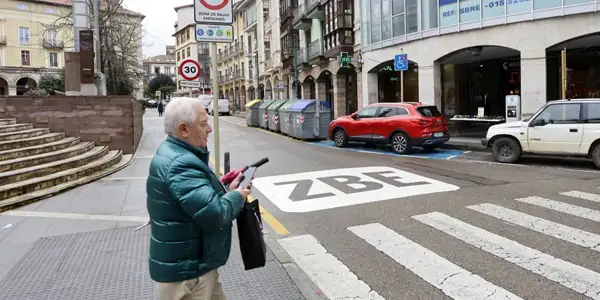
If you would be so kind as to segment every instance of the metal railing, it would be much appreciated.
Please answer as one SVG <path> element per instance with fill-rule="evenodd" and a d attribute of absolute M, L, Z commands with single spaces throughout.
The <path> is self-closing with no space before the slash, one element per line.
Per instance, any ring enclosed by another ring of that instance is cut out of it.
<path fill-rule="evenodd" d="M 43 47 L 46 48 L 64 48 L 64 42 L 53 38 L 44 38 L 43 41 Z"/>
<path fill-rule="evenodd" d="M 318 39 L 318 40 L 311 42 L 308 47 L 308 59 L 312 59 L 323 55 L 323 46 L 322 39 Z"/>

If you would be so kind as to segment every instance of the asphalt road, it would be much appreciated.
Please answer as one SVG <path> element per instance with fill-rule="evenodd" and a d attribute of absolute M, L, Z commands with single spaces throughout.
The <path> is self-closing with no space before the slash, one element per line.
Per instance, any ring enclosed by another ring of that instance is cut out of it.
<path fill-rule="evenodd" d="M 270 162 L 259 169 L 255 180 L 253 196 L 290 232 L 277 241 L 329 299 L 386 299 L 390 300 L 441 299 L 600 299 L 600 196 L 600 172 L 585 162 L 527 159 L 516 165 L 497 164 L 489 161 L 489 154 L 450 150 L 409 156 L 394 155 L 378 149 L 336 149 L 326 142 L 314 143 L 302 142 L 262 130 L 246 127 L 244 118 L 220 117 L 221 151 L 230 151 L 233 169 L 269 156 Z"/>

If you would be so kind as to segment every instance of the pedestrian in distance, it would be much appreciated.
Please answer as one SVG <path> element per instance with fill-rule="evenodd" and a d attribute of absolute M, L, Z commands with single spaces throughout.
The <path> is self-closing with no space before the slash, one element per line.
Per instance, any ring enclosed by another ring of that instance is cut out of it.
<path fill-rule="evenodd" d="M 159 116 L 162 116 L 164 111 L 164 107 L 163 102 L 164 101 L 160 100 L 157 106 L 157 111 L 158 109 Z"/>
<path fill-rule="evenodd" d="M 208 137 L 212 131 L 208 121 L 208 115 L 201 100 L 194 98 L 177 98 L 169 103 L 169 108 L 164 117 L 165 132 L 168 136 L 158 149 L 150 164 L 146 186 L 147 198 L 147 207 L 150 218 L 151 232 L 149 258 L 149 270 L 151 278 L 158 284 L 159 300 L 226 300 L 217 269 L 226 263 L 230 254 L 232 235 L 232 223 L 241 211 L 244 204 L 251 191 L 251 187 L 238 187 L 242 177 L 240 172 L 236 170 L 237 176 L 227 185 L 223 184 L 209 167 L 209 155 L 207 149 Z"/>

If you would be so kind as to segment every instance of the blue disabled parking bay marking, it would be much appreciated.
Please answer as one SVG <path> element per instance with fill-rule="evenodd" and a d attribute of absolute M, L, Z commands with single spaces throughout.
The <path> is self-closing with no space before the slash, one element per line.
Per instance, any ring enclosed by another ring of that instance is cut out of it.
<path fill-rule="evenodd" d="M 360 144 L 350 144 L 344 148 L 340 148 L 336 147 L 333 141 L 322 141 L 320 142 L 315 142 L 311 143 L 311 144 L 323 147 L 356 152 L 389 155 L 393 156 L 416 157 L 427 158 L 431 159 L 448 160 L 457 157 L 462 156 L 466 151 L 456 150 L 437 149 L 430 153 L 423 153 L 421 149 L 415 146 L 415 152 L 411 154 L 400 154 L 394 153 L 391 149 L 379 147 L 375 148 L 368 148 Z"/>

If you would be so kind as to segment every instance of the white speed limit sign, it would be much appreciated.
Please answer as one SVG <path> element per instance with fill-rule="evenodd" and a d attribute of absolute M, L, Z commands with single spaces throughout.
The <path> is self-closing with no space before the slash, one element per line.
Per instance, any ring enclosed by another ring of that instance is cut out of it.
<path fill-rule="evenodd" d="M 200 65 L 195 60 L 191 59 L 183 60 L 179 67 L 179 72 L 182 77 L 186 80 L 191 81 L 197 79 L 200 75 Z"/>

